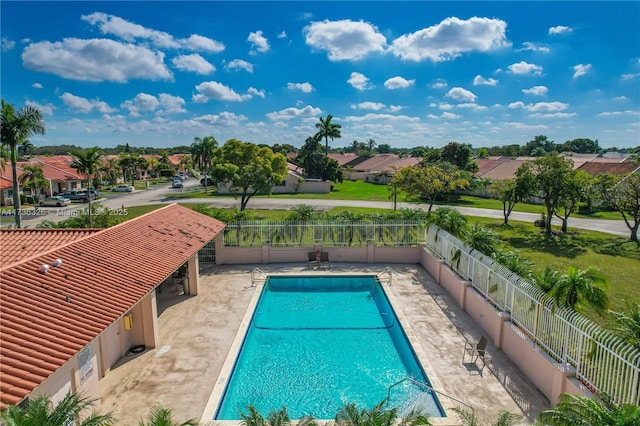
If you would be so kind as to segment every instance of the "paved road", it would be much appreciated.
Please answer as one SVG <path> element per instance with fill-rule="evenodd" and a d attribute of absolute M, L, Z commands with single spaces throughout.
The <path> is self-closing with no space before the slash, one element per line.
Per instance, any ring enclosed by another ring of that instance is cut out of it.
<path fill-rule="evenodd" d="M 200 203 L 209 204 L 218 208 L 226 208 L 239 207 L 239 200 L 232 197 L 175 199 L 170 194 L 178 194 L 182 191 L 187 191 L 191 188 L 200 187 L 194 179 L 190 179 L 185 182 L 185 186 L 183 190 L 171 188 L 169 182 L 165 185 L 156 185 L 147 190 L 130 193 L 107 193 L 100 201 L 106 208 L 117 209 L 122 207 L 152 204 L 166 204 L 175 202 L 186 203 Z M 262 209 L 287 210 L 297 205 L 302 204 L 310 205 L 322 210 L 326 210 L 340 206 L 379 208 L 387 209 L 392 208 L 391 202 L 348 200 L 337 200 L 266 198 L 251 198 L 247 207 L 254 209 Z M 623 220 L 606 220 L 569 218 L 569 227 L 597 231 L 628 237 L 630 232 Z M 40 208 L 41 211 L 48 211 L 47 215 L 23 216 L 23 227 L 34 227 L 40 222 L 45 219 L 57 221 L 66 219 L 76 210 L 87 206 L 86 205 L 75 204 L 64 209 L 50 208 Z M 497 210 L 461 207 L 454 207 L 464 215 L 503 219 L 502 211 Z M 532 222 L 540 218 L 540 214 L 513 212 L 509 220 Z M 428 204 L 398 203 L 398 208 L 417 208 L 428 209 Z M 560 221 L 554 218 L 553 223 L 560 226 Z M 3 212 L 8 209 L 4 207 Z"/>

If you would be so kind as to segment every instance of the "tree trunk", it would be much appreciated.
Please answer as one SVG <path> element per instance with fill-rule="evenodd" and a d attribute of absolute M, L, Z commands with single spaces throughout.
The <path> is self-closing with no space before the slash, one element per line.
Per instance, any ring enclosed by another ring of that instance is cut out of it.
<path fill-rule="evenodd" d="M 21 228 L 21 220 L 20 209 L 21 211 L 20 200 L 18 183 L 17 170 L 17 158 L 15 145 L 14 147 L 10 147 L 11 153 L 11 162 L 13 186 L 13 197 L 14 215 L 16 226 L 17 228 Z"/>
<path fill-rule="evenodd" d="M 545 227 L 545 234 L 550 235 L 552 235 L 552 229 L 551 224 L 553 216 L 553 209 L 549 206 L 547 206 L 547 213 Z"/>

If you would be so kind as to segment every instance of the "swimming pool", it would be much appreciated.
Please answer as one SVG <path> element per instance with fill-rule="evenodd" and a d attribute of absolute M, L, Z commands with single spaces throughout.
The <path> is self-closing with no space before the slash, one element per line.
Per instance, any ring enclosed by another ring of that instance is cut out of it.
<path fill-rule="evenodd" d="M 408 377 L 425 384 L 431 385 L 414 353 L 383 289 L 376 277 L 370 276 L 270 276 L 263 288 L 249 327 L 216 413 L 214 420 L 237 420 L 241 411 L 252 403 L 264 417 L 272 410 L 286 406 L 292 419 L 308 415 L 323 419 L 333 418 L 337 410 L 346 403 L 354 402 L 360 407 L 370 408 L 390 395 L 390 405 L 406 410 L 417 404 L 433 417 L 442 417 L 442 409 L 437 397 L 425 388 L 409 380 L 393 385 Z"/>

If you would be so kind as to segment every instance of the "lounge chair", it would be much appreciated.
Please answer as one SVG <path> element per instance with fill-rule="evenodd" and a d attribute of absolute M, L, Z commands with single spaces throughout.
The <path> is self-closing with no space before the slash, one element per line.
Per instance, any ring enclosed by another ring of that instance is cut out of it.
<path fill-rule="evenodd" d="M 486 365 L 485 356 L 487 343 L 487 339 L 483 334 L 479 340 L 476 344 L 468 341 L 465 344 L 462 362 L 464 365 L 464 361 L 467 354 L 471 355 L 471 362 L 477 366 L 477 362 L 480 358 L 484 364 L 480 369 L 481 374 Z"/>
<path fill-rule="evenodd" d="M 316 253 L 312 251 L 313 252 L 308 252 L 308 266 L 310 269 L 313 265 L 314 267 L 319 264 L 319 259 L 316 254 Z"/>
<path fill-rule="evenodd" d="M 329 256 L 328 252 L 321 252 L 319 260 L 319 266 L 323 265 L 321 264 L 325 264 L 329 267 L 327 268 L 330 269 L 330 265 Z"/>

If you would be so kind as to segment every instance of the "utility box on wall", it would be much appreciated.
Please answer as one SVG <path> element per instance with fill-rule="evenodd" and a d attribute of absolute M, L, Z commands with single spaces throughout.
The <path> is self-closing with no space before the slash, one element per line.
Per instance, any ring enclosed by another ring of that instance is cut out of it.
<path fill-rule="evenodd" d="M 130 314 L 125 314 L 123 318 L 125 331 L 126 330 L 131 330 L 132 328 L 132 315 Z"/>

